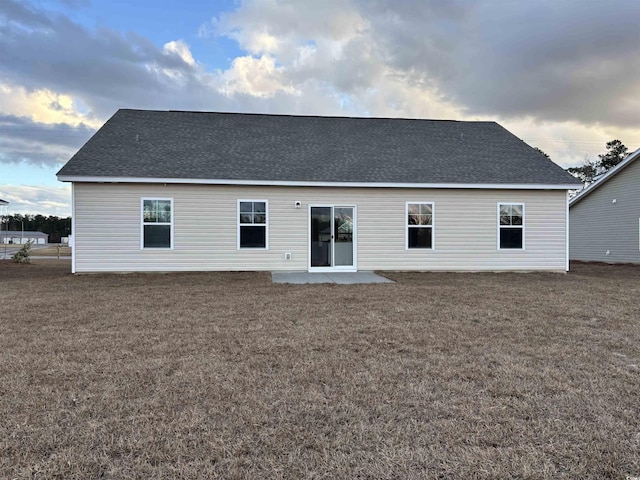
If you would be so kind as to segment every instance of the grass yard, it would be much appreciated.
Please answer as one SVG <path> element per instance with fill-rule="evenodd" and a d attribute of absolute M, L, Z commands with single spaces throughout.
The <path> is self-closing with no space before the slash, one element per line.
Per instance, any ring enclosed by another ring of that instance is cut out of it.
<path fill-rule="evenodd" d="M 640 267 L 575 264 L 571 274 L 507 274 L 387 273 L 397 284 L 273 286 L 267 273 L 211 273 L 88 275 L 71 276 L 68 261 L 38 259 L 26 266 L 0 261 L 0 478 L 157 478 L 615 478 L 640 475 Z"/>
<path fill-rule="evenodd" d="M 71 248 L 67 246 L 48 245 L 45 247 L 41 247 L 37 246 L 33 247 L 30 252 L 32 256 L 58 256 L 58 255 L 62 256 L 71 257 Z"/>

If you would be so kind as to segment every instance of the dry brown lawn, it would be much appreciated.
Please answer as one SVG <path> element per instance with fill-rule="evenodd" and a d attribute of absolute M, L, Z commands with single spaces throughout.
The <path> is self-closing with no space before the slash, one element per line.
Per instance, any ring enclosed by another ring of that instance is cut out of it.
<path fill-rule="evenodd" d="M 70 275 L 68 261 L 38 260 L 29 266 L 0 261 L 0 478 L 249 478 L 623 478 L 640 474 L 640 267 L 575 264 L 570 274 L 487 274 L 387 273 L 397 284 L 357 285 L 273 285 L 267 273 L 219 273 Z"/>
<path fill-rule="evenodd" d="M 30 252 L 32 256 L 59 256 L 71 256 L 71 248 L 67 246 L 49 245 L 45 247 L 38 247 L 32 248 Z"/>

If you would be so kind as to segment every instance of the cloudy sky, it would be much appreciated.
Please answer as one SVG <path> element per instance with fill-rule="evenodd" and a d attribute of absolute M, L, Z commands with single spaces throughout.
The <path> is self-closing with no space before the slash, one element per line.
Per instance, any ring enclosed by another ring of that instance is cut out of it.
<path fill-rule="evenodd" d="M 473 120 L 495 120 L 533 146 L 538 146 L 564 167 L 580 164 L 605 150 L 605 142 L 618 137 L 631 151 L 640 147 L 640 0 L 415 0 L 198 0 L 180 3 L 173 0 L 0 0 L 0 198 L 10 201 L 9 212 L 70 215 L 70 187 L 57 181 L 55 173 L 118 108 L 164 109 Z"/>

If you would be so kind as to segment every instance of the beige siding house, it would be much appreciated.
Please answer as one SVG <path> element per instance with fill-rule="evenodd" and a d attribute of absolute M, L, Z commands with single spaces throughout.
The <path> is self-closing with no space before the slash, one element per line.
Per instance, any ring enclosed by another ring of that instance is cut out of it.
<path fill-rule="evenodd" d="M 59 180 L 72 182 L 74 245 L 72 267 L 74 272 L 225 270 L 346 271 L 369 270 L 527 271 L 531 270 L 568 271 L 568 189 L 576 189 L 578 181 L 494 122 L 460 122 L 444 121 L 120 110 L 58 173 Z"/>
<path fill-rule="evenodd" d="M 638 149 L 597 181 L 570 200 L 570 258 L 573 260 L 606 262 L 611 263 L 640 263 L 640 160 L 640 149 Z"/>

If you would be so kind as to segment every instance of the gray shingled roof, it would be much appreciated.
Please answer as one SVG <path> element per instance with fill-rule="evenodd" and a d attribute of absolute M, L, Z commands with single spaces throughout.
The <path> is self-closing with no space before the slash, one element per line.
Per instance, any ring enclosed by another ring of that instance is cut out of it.
<path fill-rule="evenodd" d="M 164 111 L 119 110 L 71 159 L 57 174 L 64 179 L 79 177 L 144 178 L 261 181 L 457 184 L 523 184 L 556 185 L 580 184 L 576 179 L 495 122 L 470 122 L 430 120 L 301 116 Z"/>

